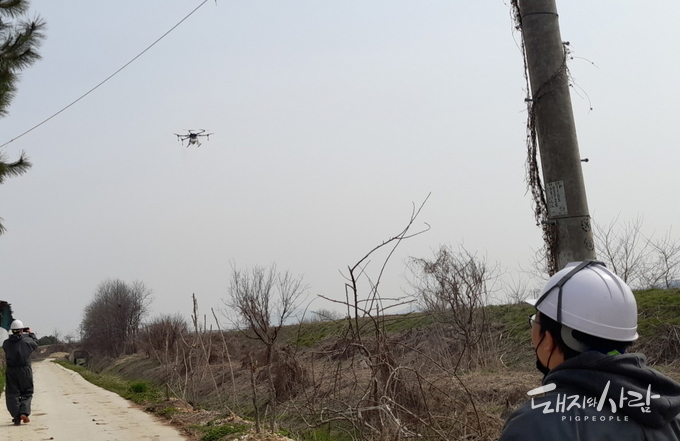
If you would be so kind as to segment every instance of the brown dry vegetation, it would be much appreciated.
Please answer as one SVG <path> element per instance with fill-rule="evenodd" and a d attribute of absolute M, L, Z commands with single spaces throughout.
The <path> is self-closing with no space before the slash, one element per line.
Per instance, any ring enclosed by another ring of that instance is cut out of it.
<path fill-rule="evenodd" d="M 188 430 L 197 439 L 229 440 L 244 436 L 243 432 L 205 439 L 205 428 L 228 425 L 247 426 L 248 436 L 274 436 L 254 432 L 255 405 L 266 428 L 275 407 L 275 423 L 290 438 L 304 440 L 400 440 L 416 437 L 425 440 L 494 440 L 498 438 L 506 417 L 527 399 L 526 392 L 540 384 L 541 376 L 534 367 L 534 354 L 530 346 L 527 317 L 533 308 L 525 305 L 484 306 L 486 319 L 471 331 L 480 336 L 473 345 L 461 338 L 457 326 L 432 313 L 307 323 L 282 328 L 279 343 L 267 354 L 268 347 L 235 331 L 211 330 L 206 318 L 192 331 L 178 323 L 167 323 L 166 331 L 140 332 L 137 343 L 138 352 L 115 359 L 94 358 L 90 363 L 91 369 L 136 380 L 149 380 L 166 392 L 167 400 L 150 408 Z M 632 350 L 645 353 L 651 365 L 680 381 L 680 290 L 651 290 L 638 293 L 640 339 Z M 271 378 L 274 384 L 276 407 L 270 402 Z M 180 326 L 180 332 L 175 333 L 172 326 Z"/>
<path fill-rule="evenodd" d="M 306 324 L 301 327 L 287 327 L 285 331 L 286 343 L 274 349 L 271 366 L 266 365 L 266 348 L 236 332 L 211 332 L 185 333 L 171 345 L 162 339 L 154 341 L 152 335 L 139 342 L 140 352 L 117 359 L 94 359 L 90 367 L 132 379 L 147 379 L 166 390 L 170 399 L 152 410 L 165 415 L 164 409 L 173 408 L 170 419 L 185 426 L 202 423 L 219 424 L 225 415 L 232 419 L 238 415 L 253 419 L 253 382 L 258 397 L 257 404 L 261 414 L 267 416 L 271 406 L 268 400 L 268 368 L 272 370 L 277 400 L 277 426 L 286 428 L 295 439 L 404 439 L 416 436 L 422 439 L 496 439 L 507 414 L 524 400 L 525 392 L 538 384 L 541 376 L 506 354 L 519 352 L 523 340 L 513 338 L 504 326 L 489 327 L 489 339 L 502 343 L 496 347 L 488 347 L 483 351 L 489 358 L 474 353 L 461 364 L 459 341 L 441 325 L 430 323 L 423 326 L 417 317 L 405 317 L 405 326 L 415 322 L 416 327 L 383 334 L 377 338 L 368 334 L 359 341 L 349 337 L 344 322 Z M 333 328 L 332 335 L 319 338 L 319 327 Z M 308 344 L 314 337 L 320 339 L 315 344 Z"/>
<path fill-rule="evenodd" d="M 155 335 L 140 333 L 139 352 L 116 360 L 94 360 L 91 368 L 117 374 L 130 379 L 148 379 L 166 391 L 170 400 L 156 406 L 155 411 L 186 427 L 241 423 L 252 426 L 255 403 L 264 422 L 270 421 L 271 412 L 269 375 L 271 370 L 277 402 L 275 420 L 289 438 L 304 440 L 400 440 L 413 438 L 437 440 L 496 440 L 506 417 L 526 399 L 526 392 L 540 384 L 541 376 L 533 366 L 534 358 L 528 339 L 527 306 L 506 305 L 487 307 L 488 324 L 478 332 L 482 336 L 474 347 L 466 347 L 452 327 L 423 314 L 382 318 L 378 327 L 369 318 L 360 322 L 360 332 L 352 334 L 346 320 L 289 326 L 282 330 L 281 344 L 273 348 L 269 365 L 265 346 L 234 331 L 224 332 L 201 329 L 197 332 L 185 332 L 171 344 Z M 680 318 L 680 290 L 639 292 L 641 340 L 633 348 L 647 354 L 650 362 L 672 378 L 680 379 L 678 333 Z M 205 432 L 194 430 L 196 437 Z"/>

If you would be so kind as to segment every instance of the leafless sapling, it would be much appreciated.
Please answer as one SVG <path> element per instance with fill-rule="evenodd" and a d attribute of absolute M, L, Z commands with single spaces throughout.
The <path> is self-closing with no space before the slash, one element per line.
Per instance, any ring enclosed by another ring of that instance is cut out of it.
<path fill-rule="evenodd" d="M 268 372 L 270 416 L 270 430 L 275 432 L 275 424 L 277 399 L 272 368 L 273 359 L 280 330 L 296 311 L 300 300 L 307 290 L 302 277 L 295 277 L 288 271 L 281 273 L 277 272 L 276 264 L 272 264 L 269 268 L 257 266 L 244 270 L 232 268 L 228 293 L 228 297 L 224 302 L 225 306 L 236 316 L 236 323 L 246 336 L 258 340 L 264 344 L 266 352 L 266 363 Z"/>

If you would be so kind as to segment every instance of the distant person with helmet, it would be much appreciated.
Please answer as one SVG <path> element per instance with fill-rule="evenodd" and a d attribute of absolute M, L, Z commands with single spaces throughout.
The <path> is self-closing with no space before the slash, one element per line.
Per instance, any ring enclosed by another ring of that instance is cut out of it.
<path fill-rule="evenodd" d="M 6 356 L 6 376 L 5 395 L 7 408 L 11 415 L 13 423 L 17 425 L 30 422 L 31 404 L 34 388 L 32 371 L 30 358 L 32 353 L 38 346 L 35 334 L 19 320 L 14 320 L 10 326 L 11 334 L 8 339 L 3 342 L 2 346 Z"/>
<path fill-rule="evenodd" d="M 618 441 L 641 440 L 680 440 L 680 385 L 657 371 L 645 365 L 645 356 L 637 353 L 625 354 L 626 350 L 637 338 L 637 305 L 632 291 L 621 279 L 598 261 L 572 262 L 550 279 L 537 299 L 527 300 L 538 310 L 529 318 L 532 345 L 535 349 L 537 369 L 544 374 L 543 386 L 528 392 L 532 399 L 515 411 L 507 420 L 499 441 L 564 440 L 614 440 Z"/>

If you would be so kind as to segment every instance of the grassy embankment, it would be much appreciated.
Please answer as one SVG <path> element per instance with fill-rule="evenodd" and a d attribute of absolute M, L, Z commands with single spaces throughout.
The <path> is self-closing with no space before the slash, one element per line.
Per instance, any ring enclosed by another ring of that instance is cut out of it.
<path fill-rule="evenodd" d="M 486 391 L 490 384 L 499 384 L 494 376 L 523 371 L 534 374 L 532 352 L 530 348 L 527 317 L 534 309 L 527 305 L 497 305 L 486 309 L 488 323 L 504 339 L 506 358 L 501 357 L 501 366 L 488 371 L 472 372 L 471 381 L 478 381 L 479 385 L 475 389 L 476 397 L 487 404 L 490 412 L 495 413 L 500 422 L 508 410 L 508 396 L 503 395 L 514 391 Z M 646 353 L 651 364 L 679 380 L 676 367 L 680 357 L 680 290 L 648 290 L 635 293 L 638 304 L 640 337 L 631 350 Z M 96 374 L 79 367 L 79 372 L 90 381 L 169 417 L 173 417 L 179 411 L 170 405 L 157 406 L 166 396 L 147 379 L 128 381 L 121 380 L 116 374 Z M 348 324 L 345 320 L 330 322 L 318 322 L 286 327 L 282 332 L 280 340 L 301 350 L 314 350 L 345 336 Z M 225 416 L 216 414 L 209 421 L 193 425 L 194 433 L 201 433 L 203 441 L 234 439 L 238 434 L 248 430 L 249 423 L 242 420 L 236 423 L 225 420 Z M 413 313 L 407 315 L 387 317 L 382 327 L 389 335 L 416 334 L 429 328 L 435 323 L 432 314 Z M 329 429 L 310 430 L 306 434 L 297 430 L 297 438 L 308 440 L 341 440 L 346 438 Z M 365 321 L 364 332 L 368 337 L 373 331 L 373 325 Z M 138 359 L 133 363 L 149 363 L 149 359 L 143 360 Z M 285 417 L 278 421 L 284 425 L 288 424 Z M 119 374 L 121 369 L 111 369 Z M 288 422 L 294 425 L 294 417 Z"/>

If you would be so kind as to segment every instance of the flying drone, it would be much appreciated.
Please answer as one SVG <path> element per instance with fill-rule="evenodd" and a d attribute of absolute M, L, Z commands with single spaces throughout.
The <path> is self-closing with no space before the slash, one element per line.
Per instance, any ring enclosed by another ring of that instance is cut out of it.
<path fill-rule="evenodd" d="M 198 147 L 202 146 L 199 140 L 199 137 L 206 137 L 209 141 L 209 136 L 214 133 L 205 133 L 207 130 L 203 129 L 198 130 L 187 130 L 188 134 L 179 134 L 175 133 L 179 141 L 181 141 L 182 145 L 185 140 L 188 140 L 187 148 L 188 147 L 195 144 Z"/>

